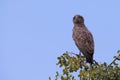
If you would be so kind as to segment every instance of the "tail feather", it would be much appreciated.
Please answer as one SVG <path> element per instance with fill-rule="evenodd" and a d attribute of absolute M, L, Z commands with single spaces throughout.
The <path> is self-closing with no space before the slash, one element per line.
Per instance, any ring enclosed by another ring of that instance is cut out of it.
<path fill-rule="evenodd" d="M 89 54 L 88 54 L 84 56 L 86 57 L 86 61 L 87 62 L 91 64 L 93 64 L 94 59 L 93 61 L 93 55 Z"/>

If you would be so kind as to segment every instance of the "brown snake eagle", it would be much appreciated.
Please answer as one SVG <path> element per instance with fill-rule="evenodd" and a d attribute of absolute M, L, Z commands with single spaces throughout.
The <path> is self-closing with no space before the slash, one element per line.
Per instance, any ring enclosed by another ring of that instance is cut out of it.
<path fill-rule="evenodd" d="M 74 27 L 73 28 L 73 32 L 72 36 L 74 41 L 76 45 L 80 51 L 81 54 L 81 51 L 86 58 L 86 62 L 91 63 L 89 64 L 93 64 L 94 59 L 93 61 L 94 47 L 94 42 L 92 34 L 87 28 L 84 23 L 84 18 L 80 15 L 75 15 L 73 18 Z"/>

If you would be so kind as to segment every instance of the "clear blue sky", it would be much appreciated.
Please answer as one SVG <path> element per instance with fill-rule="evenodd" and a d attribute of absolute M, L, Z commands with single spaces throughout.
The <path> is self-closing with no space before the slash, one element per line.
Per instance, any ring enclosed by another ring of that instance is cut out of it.
<path fill-rule="evenodd" d="M 85 19 L 85 23 L 86 25 L 93 34 L 95 42 L 95 50 L 94 59 L 100 63 L 105 62 L 109 63 L 113 60 L 113 56 L 117 54 L 117 50 L 120 49 L 120 1 L 100 0 L 99 1 L 95 0 L 41 0 L 0 0 L 0 80 L 48 80 L 48 76 L 54 77 L 55 73 L 58 69 L 57 65 L 56 67 L 57 57 L 59 56 L 63 53 L 67 51 L 71 51 L 77 53 L 78 53 L 78 50 L 75 45 L 71 36 L 72 34 L 72 30 L 73 26 L 72 19 L 75 14 L 81 14 Z"/>

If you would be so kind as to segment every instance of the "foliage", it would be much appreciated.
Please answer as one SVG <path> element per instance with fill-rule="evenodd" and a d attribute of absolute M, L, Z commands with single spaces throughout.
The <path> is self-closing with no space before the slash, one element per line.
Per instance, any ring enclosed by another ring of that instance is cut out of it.
<path fill-rule="evenodd" d="M 86 61 L 84 57 L 85 56 L 80 56 L 70 52 L 67 52 L 62 55 L 59 58 L 58 56 L 58 60 L 57 65 L 62 69 L 62 73 L 61 74 L 58 72 L 56 72 L 55 80 L 120 80 L 120 65 L 117 65 L 119 64 L 115 61 L 120 61 L 120 50 L 116 53 L 118 53 L 118 56 L 114 56 L 114 60 L 108 65 L 106 62 L 99 64 L 93 63 L 95 64 L 89 65 L 91 64 L 86 63 Z M 51 80 L 51 78 L 48 79 Z"/>

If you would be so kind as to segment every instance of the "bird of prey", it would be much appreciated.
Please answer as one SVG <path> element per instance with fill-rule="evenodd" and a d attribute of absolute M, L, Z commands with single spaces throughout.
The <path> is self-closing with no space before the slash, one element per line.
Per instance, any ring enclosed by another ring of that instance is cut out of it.
<path fill-rule="evenodd" d="M 86 58 L 86 62 L 91 63 L 89 64 L 93 64 L 93 60 L 94 48 L 94 42 L 93 37 L 91 33 L 87 28 L 84 23 L 84 18 L 80 15 L 75 15 L 73 18 L 74 27 L 73 28 L 73 32 L 72 36 L 74 41 L 76 45 L 80 51 L 81 54 L 81 51 Z"/>

